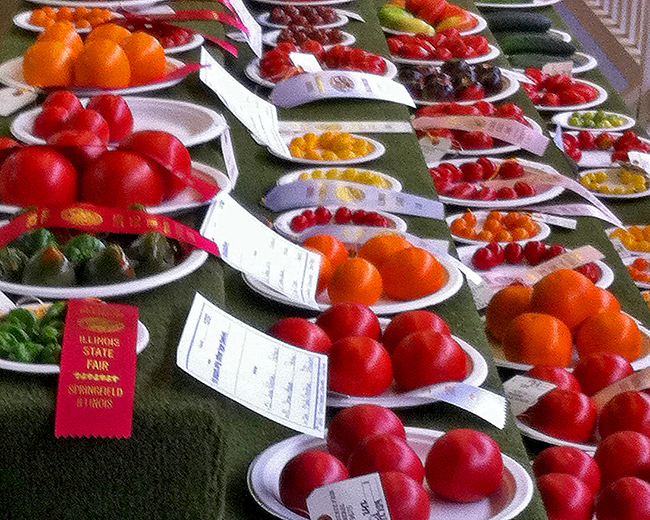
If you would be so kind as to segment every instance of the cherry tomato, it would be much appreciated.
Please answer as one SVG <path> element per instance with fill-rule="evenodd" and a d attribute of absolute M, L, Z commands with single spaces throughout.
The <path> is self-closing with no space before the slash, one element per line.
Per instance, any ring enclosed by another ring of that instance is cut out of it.
<path fill-rule="evenodd" d="M 627 431 L 623 430 L 614 433 L 602 439 L 598 445 L 594 458 L 600 469 L 602 484 L 603 488 L 621 477 L 632 476 L 643 478 L 650 476 L 650 438 L 636 431 Z"/>
<path fill-rule="evenodd" d="M 444 498 L 459 502 L 472 502 L 480 500 L 495 491 L 501 483 L 503 472 L 503 464 L 500 449 L 494 440 L 486 434 L 475 430 L 459 428 L 451 430 L 436 440 L 428 454 L 425 464 L 425 476 L 430 488 L 438 495 Z"/>
<path fill-rule="evenodd" d="M 429 518 L 430 506 L 429 496 L 423 487 L 414 480 L 403 473 L 397 472 L 381 472 L 380 478 L 390 516 L 392 520 L 426 520 Z"/>
<path fill-rule="evenodd" d="M 317 325 L 304 318 L 296 317 L 289 317 L 278 320 L 268 329 L 268 334 L 274 337 L 291 344 L 311 351 L 327 353 L 331 346 L 331 341 L 325 332 Z"/>
<path fill-rule="evenodd" d="M 304 215 L 300 214 L 293 217 L 290 223 L 290 228 L 295 232 L 300 232 L 304 230 L 309 227 L 309 221 Z"/>
<path fill-rule="evenodd" d="M 497 265 L 503 262 L 505 258 L 505 252 L 503 247 L 496 241 L 492 241 L 486 246 L 495 256 L 496 261 Z"/>
<path fill-rule="evenodd" d="M 502 187 L 497 191 L 496 196 L 499 199 L 512 199 L 517 198 L 517 192 L 513 189 L 515 188 L 507 187 Z"/>
<path fill-rule="evenodd" d="M 522 245 L 515 242 L 511 242 L 505 246 L 504 251 L 504 257 L 506 262 L 510 264 L 516 264 L 521 263 L 524 257 L 524 248 Z"/>
<path fill-rule="evenodd" d="M 443 334 L 451 335 L 451 332 L 446 322 L 438 314 L 425 310 L 414 310 L 398 314 L 393 317 L 383 333 L 382 342 L 387 351 L 390 353 L 394 350 L 402 339 L 412 333 L 424 330 L 429 330 Z"/>
<path fill-rule="evenodd" d="M 518 197 L 525 197 L 532 196 L 536 194 L 536 189 L 531 185 L 526 182 L 520 181 L 515 183 L 514 189 Z"/>
<path fill-rule="evenodd" d="M 133 119 L 131 111 L 126 102 L 121 96 L 112 94 L 100 94 L 102 95 L 93 96 L 88 103 L 87 108 L 97 111 L 106 121 L 110 130 L 109 141 L 113 142 L 118 141 L 132 132 L 133 126 Z"/>
<path fill-rule="evenodd" d="M 341 207 L 337 209 L 334 217 L 336 224 L 344 224 L 350 222 L 352 217 L 352 213 L 351 210 L 345 207 Z"/>
<path fill-rule="evenodd" d="M 317 224 L 321 224 L 322 225 L 327 224 L 331 221 L 332 216 L 331 212 L 326 208 L 322 206 L 318 206 L 315 211 L 316 220 Z"/>
<path fill-rule="evenodd" d="M 604 407 L 600 412 L 598 430 L 602 438 L 604 438 L 617 431 L 625 430 L 636 431 L 648 436 L 650 435 L 650 399 L 644 392 L 631 391 L 627 391 L 614 396 Z"/>
<path fill-rule="evenodd" d="M 524 255 L 529 264 L 533 266 L 539 264 L 542 260 L 546 247 L 543 241 L 530 241 L 525 244 L 524 249 Z"/>
<path fill-rule="evenodd" d="M 503 178 L 515 178 L 522 177 L 525 173 L 522 165 L 516 161 L 509 160 L 501 163 L 498 168 L 498 174 Z"/>
<path fill-rule="evenodd" d="M 42 107 L 45 108 L 49 106 L 59 106 L 67 110 L 70 115 L 83 108 L 77 96 L 70 91 L 62 90 L 57 90 L 47 96 L 43 103 Z"/>
<path fill-rule="evenodd" d="M 566 252 L 566 248 L 560 244 L 552 244 L 546 247 L 542 256 L 542 260 L 545 261 L 557 256 Z"/>
<path fill-rule="evenodd" d="M 381 337 L 381 330 L 377 316 L 374 313 L 368 306 L 359 303 L 347 302 L 341 302 L 333 305 L 328 309 L 319 315 L 315 323 L 324 330 L 333 342 L 344 337 L 351 336 L 365 336 L 377 340 Z"/>
<path fill-rule="evenodd" d="M 578 134 L 578 140 L 580 149 L 585 150 L 592 150 L 596 148 L 596 143 L 594 133 L 586 130 L 581 130 Z"/>
<path fill-rule="evenodd" d="M 464 181 L 469 182 L 473 182 L 484 179 L 484 171 L 482 165 L 476 162 L 469 162 L 461 165 L 460 169 L 462 173 Z"/>
<path fill-rule="evenodd" d="M 559 388 L 569 390 L 576 392 L 580 392 L 581 388 L 578 381 L 571 372 L 569 372 L 563 367 L 547 365 L 537 365 L 530 369 L 523 375 L 530 377 L 550 382 L 554 384 Z"/>
<path fill-rule="evenodd" d="M 594 458 L 584 451 L 575 447 L 567 446 L 552 446 L 540 452 L 534 459 L 533 468 L 534 475 L 538 478 L 544 474 L 553 473 L 563 473 L 570 474 L 582 481 L 588 487 L 592 494 L 596 493 L 600 487 L 601 477 L 600 469 Z"/>
<path fill-rule="evenodd" d="M 586 395 L 591 396 L 603 388 L 633 373 L 633 369 L 629 361 L 620 355 L 609 352 L 599 352 L 587 356 L 579 360 L 574 369 L 573 374 L 580 384 L 582 390 Z"/>
<path fill-rule="evenodd" d="M 387 433 L 405 439 L 405 431 L 402 421 L 392 410 L 374 404 L 359 404 L 339 411 L 332 419 L 329 425 L 326 438 L 328 450 L 340 459 L 347 461 L 350 455 L 362 440 L 370 436 L 382 433 Z"/>
<path fill-rule="evenodd" d="M 472 257 L 472 263 L 475 268 L 481 270 L 487 270 L 498 265 L 497 257 L 488 247 L 483 247 L 476 250 Z"/>
<path fill-rule="evenodd" d="M 572 475 L 564 473 L 549 473 L 537 478 L 537 485 L 549 520 L 562 520 L 566 519 L 579 520 L 592 520 L 594 494 L 585 483 Z"/>
<path fill-rule="evenodd" d="M 377 472 L 390 471 L 397 471 L 405 474 L 417 482 L 422 484 L 424 476 L 424 468 L 416 453 L 403 438 L 387 433 L 383 433 L 366 437 L 351 454 L 347 462 L 347 468 L 351 477 Z"/>
<path fill-rule="evenodd" d="M 381 343 L 368 337 L 356 336 L 350 336 L 334 342 L 329 352 L 329 389 L 343 394 L 359 396 L 374 396 L 383 393 L 389 386 L 393 378 L 392 364 L 390 356 Z"/>
<path fill-rule="evenodd" d="M 633 477 L 624 477 L 614 482 L 605 488 L 599 495 L 596 505 L 596 516 L 598 520 L 646 520 L 650 518 L 650 484 L 640 479 Z"/>

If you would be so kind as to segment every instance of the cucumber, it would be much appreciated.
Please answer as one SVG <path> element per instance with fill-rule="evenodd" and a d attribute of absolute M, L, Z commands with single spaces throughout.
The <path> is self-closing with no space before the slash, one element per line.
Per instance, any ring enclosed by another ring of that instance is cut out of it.
<path fill-rule="evenodd" d="M 510 64 L 513 68 L 520 68 L 522 69 L 528 67 L 542 68 L 545 64 L 553 62 L 572 61 L 576 64 L 576 62 L 570 58 L 556 56 L 552 55 L 529 53 L 524 53 L 522 54 L 517 54 L 509 56 L 508 57 Z"/>
<path fill-rule="evenodd" d="M 541 14 L 524 12 L 498 12 L 482 13 L 483 17 L 486 19 L 489 29 L 493 32 L 527 32 L 544 33 L 553 26 L 550 18 Z"/>
<path fill-rule="evenodd" d="M 526 33 L 497 33 L 495 36 L 504 54 L 511 55 L 526 53 L 546 54 L 563 57 L 569 57 L 577 50 L 573 43 L 563 41 L 560 37 L 550 34 Z"/>

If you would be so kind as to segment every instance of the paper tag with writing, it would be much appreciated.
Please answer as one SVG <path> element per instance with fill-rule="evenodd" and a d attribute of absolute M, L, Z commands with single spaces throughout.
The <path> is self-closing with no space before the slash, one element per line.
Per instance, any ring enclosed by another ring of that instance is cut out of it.
<path fill-rule="evenodd" d="M 321 438 L 325 437 L 325 422 L 328 360 L 327 355 L 310 351 L 290 345 L 269 336 L 236 319 L 214 305 L 197 292 L 192 305 L 178 346 L 176 361 L 180 368 L 209 387 L 266 417 L 295 430 Z"/>
<path fill-rule="evenodd" d="M 449 115 L 447 116 L 422 116 L 413 120 L 413 127 L 417 130 L 424 130 L 434 128 L 444 128 L 469 131 L 480 131 L 500 140 L 513 144 L 517 144 L 522 148 L 538 155 L 543 155 L 550 140 L 539 131 L 516 120 L 496 117 L 461 115 Z"/>
<path fill-rule="evenodd" d="M 584 245 L 572 251 L 566 252 L 554 257 L 547 261 L 526 270 L 521 277 L 525 284 L 533 285 L 548 274 L 562 268 L 571 269 L 602 259 L 604 255 L 594 247 L 589 245 Z"/>
<path fill-rule="evenodd" d="M 348 479 L 317 488 L 307 497 L 307 506 L 310 520 L 343 519 L 391 520 L 379 473 L 372 473 L 365 475 Z"/>
<path fill-rule="evenodd" d="M 55 420 L 55 436 L 114 437 L 131 437 L 136 364 L 136 349 L 138 322 L 138 307 L 110 303 L 89 299 L 68 301 L 61 356 Z"/>
<path fill-rule="evenodd" d="M 628 159 L 631 164 L 640 168 L 644 170 L 646 174 L 650 175 L 650 154 L 642 152 L 632 150 L 628 152 Z"/>
<path fill-rule="evenodd" d="M 514 77 L 521 83 L 536 84 L 534 80 L 533 80 L 525 74 L 511 69 L 508 69 L 508 74 Z"/>
<path fill-rule="evenodd" d="M 561 227 L 568 229 L 577 229 L 577 220 L 542 213 L 534 212 L 532 215 L 534 219 L 554 226 Z"/>
<path fill-rule="evenodd" d="M 279 128 L 281 133 L 296 133 L 303 134 L 308 132 L 323 133 L 328 131 L 335 132 L 364 133 L 413 133 L 413 128 L 409 121 L 279 121 Z"/>
<path fill-rule="evenodd" d="M 201 234 L 216 243 L 224 261 L 233 267 L 255 278 L 284 295 L 313 309 L 319 308 L 316 302 L 316 291 L 320 266 L 320 255 L 291 242 L 263 224 L 241 206 L 229 194 L 222 194 L 209 209 L 201 229 Z"/>
<path fill-rule="evenodd" d="M 233 188 L 235 187 L 239 173 L 236 157 L 234 150 L 230 128 L 226 126 L 220 136 L 220 142 L 226 168 L 226 171 L 231 181 Z"/>
<path fill-rule="evenodd" d="M 561 204 L 559 205 L 540 205 L 521 207 L 520 210 L 533 212 L 542 211 L 546 214 L 581 216 L 588 216 L 597 218 L 618 226 L 620 226 L 620 220 L 616 219 L 612 219 L 597 208 L 587 204 Z"/>
<path fill-rule="evenodd" d="M 288 108 L 319 100 L 333 98 L 353 98 L 376 99 L 399 103 L 415 108 L 415 104 L 410 94 L 403 85 L 385 77 L 367 73 L 343 70 L 322 70 L 324 71 L 296 75 L 281 81 L 276 84 L 269 97 L 270 101 L 276 106 Z"/>
<path fill-rule="evenodd" d="M 233 9 L 248 32 L 245 35 L 246 41 L 257 57 L 261 58 L 263 51 L 262 30 L 260 25 L 250 13 L 244 4 L 242 0 L 231 0 L 230 3 Z"/>
<path fill-rule="evenodd" d="M 483 280 L 478 283 L 468 280 L 468 285 L 477 310 L 481 310 L 487 307 L 490 301 L 496 292 L 490 285 Z"/>
<path fill-rule="evenodd" d="M 521 375 L 517 375 L 512 378 L 504 382 L 503 387 L 512 411 L 515 416 L 520 415 L 533 405 L 545 394 L 557 386 L 547 381 L 536 379 Z"/>
<path fill-rule="evenodd" d="M 19 88 L 11 87 L 0 89 L 0 116 L 6 117 L 35 101 L 39 97 L 34 88 Z"/>
<path fill-rule="evenodd" d="M 311 53 L 289 52 L 289 59 L 295 66 L 300 67 L 307 73 L 313 73 L 322 71 L 322 68 L 315 55 Z"/>
<path fill-rule="evenodd" d="M 545 64 L 541 69 L 544 74 L 551 75 L 567 74 L 571 76 L 573 69 L 573 61 L 565 61 L 563 62 L 550 62 Z"/>
<path fill-rule="evenodd" d="M 359 14 L 355 12 L 348 10 L 341 9 L 337 8 L 338 9 L 335 9 L 338 14 L 343 15 L 347 17 L 361 22 L 365 22 L 364 18 Z"/>
<path fill-rule="evenodd" d="M 452 149 L 452 141 L 446 138 L 440 137 L 437 138 L 436 142 L 432 142 L 428 137 L 423 137 L 418 141 L 428 168 L 439 163 L 442 158 Z"/>
<path fill-rule="evenodd" d="M 650 367 L 634 372 L 628 376 L 613 383 L 602 389 L 595 394 L 591 396 L 599 412 L 614 396 L 627 391 L 641 391 L 650 388 Z"/>

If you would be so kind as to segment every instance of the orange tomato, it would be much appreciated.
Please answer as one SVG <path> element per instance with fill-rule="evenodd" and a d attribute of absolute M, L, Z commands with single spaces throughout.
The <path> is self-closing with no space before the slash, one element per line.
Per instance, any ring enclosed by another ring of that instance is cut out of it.
<path fill-rule="evenodd" d="M 332 303 L 345 302 L 350 302 L 361 303 L 367 305 L 371 305 L 377 301 L 382 293 L 382 279 L 377 269 L 368 261 L 362 258 L 355 257 L 346 260 L 335 269 L 328 287 L 328 293 Z"/>
<path fill-rule="evenodd" d="M 322 292 L 328 285 L 331 279 L 334 269 L 332 263 L 326 255 L 314 248 L 310 247 L 306 247 L 306 248 L 319 254 L 321 258 L 321 262 L 319 270 L 319 277 L 317 287 L 317 293 Z"/>
<path fill-rule="evenodd" d="M 373 237 L 366 241 L 359 249 L 357 253 L 358 257 L 366 259 L 370 262 L 379 270 L 388 258 L 395 252 L 413 246 L 405 238 L 400 235 L 390 234 L 381 234 Z"/>
<path fill-rule="evenodd" d="M 28 48 L 24 55 L 22 68 L 25 81 L 30 85 L 39 86 L 59 86 L 72 84 L 73 80 L 73 65 L 75 60 L 75 56 L 73 50 L 62 42 L 45 40 L 37 42 Z"/>
<path fill-rule="evenodd" d="M 119 25 L 111 23 L 104 24 L 92 30 L 86 38 L 86 44 L 93 41 L 100 39 L 113 41 L 119 45 L 121 45 L 124 40 L 132 34 L 129 30 Z M 89 19 L 93 17 L 95 16 L 90 16 Z"/>
<path fill-rule="evenodd" d="M 324 254 L 331 262 L 334 268 L 335 268 L 348 259 L 348 253 L 344 244 L 337 238 L 333 236 L 325 234 L 317 234 L 309 237 L 302 242 L 302 246 L 314 249 Z"/>
<path fill-rule="evenodd" d="M 98 39 L 85 44 L 74 65 L 74 76 L 76 84 L 109 88 L 122 88 L 130 85 L 131 72 L 127 56 L 118 44 L 109 40 Z"/>
<path fill-rule="evenodd" d="M 530 311 L 530 304 L 532 293 L 532 287 L 521 285 L 511 285 L 502 289 L 495 294 L 490 301 L 486 310 L 486 328 L 489 333 L 498 340 L 502 340 L 508 325 L 514 318 L 522 314 Z"/>
<path fill-rule="evenodd" d="M 608 311 L 591 316 L 584 320 L 575 333 L 575 342 L 578 353 L 582 357 L 602 351 L 615 353 L 621 355 L 629 361 L 633 361 L 639 357 L 641 350 L 641 334 L 635 321 L 629 316 L 620 312 Z"/>
<path fill-rule="evenodd" d="M 430 252 L 416 247 L 410 247 L 393 252 L 385 261 L 379 269 L 382 278 L 384 293 L 395 300 L 409 300 L 423 297 L 433 293 L 441 288 L 448 279 L 447 272 Z"/>
<path fill-rule="evenodd" d="M 37 42 L 44 41 L 59 41 L 70 47 L 76 57 L 83 48 L 83 43 L 73 24 L 68 21 L 57 21 L 46 28 L 44 32 L 37 37 Z"/>
<path fill-rule="evenodd" d="M 621 310 L 620 304 L 616 297 L 612 293 L 605 289 L 596 286 L 598 293 L 598 312 L 602 312 L 611 311 L 620 312 Z"/>
<path fill-rule="evenodd" d="M 136 85 L 141 84 L 150 83 L 162 77 L 165 73 L 166 63 L 166 59 L 163 48 L 156 38 L 142 31 L 138 31 L 125 38 L 121 44 L 123 49 L 127 56 L 131 67 L 131 83 Z"/>

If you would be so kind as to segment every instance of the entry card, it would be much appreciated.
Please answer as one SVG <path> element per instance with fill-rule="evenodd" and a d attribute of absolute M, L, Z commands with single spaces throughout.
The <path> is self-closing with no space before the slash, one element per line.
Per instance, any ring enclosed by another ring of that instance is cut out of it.
<path fill-rule="evenodd" d="M 270 101 L 276 106 L 288 108 L 319 100 L 333 98 L 356 98 L 384 100 L 403 104 L 415 108 L 414 101 L 404 86 L 388 78 L 372 74 L 352 71 L 334 70 L 328 70 L 319 72 L 299 74 L 278 82 L 270 95 Z"/>
<path fill-rule="evenodd" d="M 230 5 L 236 13 L 244 26 L 247 32 L 244 32 L 244 36 L 249 46 L 257 56 L 261 58 L 263 50 L 262 33 L 261 27 L 250 13 L 242 1 L 243 0 L 230 0 Z"/>
<path fill-rule="evenodd" d="M 543 66 L 541 70 L 544 74 L 551 75 L 567 74 L 570 76 L 572 75 L 573 67 L 573 61 L 564 61 L 562 62 L 551 62 L 547 63 Z"/>
<path fill-rule="evenodd" d="M 201 230 L 201 234 L 216 244 L 223 260 L 233 267 L 259 280 L 293 300 L 304 304 L 314 309 L 319 308 L 316 302 L 316 294 L 320 265 L 320 254 L 308 250 L 287 240 L 255 218 L 227 194 L 222 194 L 209 209 Z"/>
<path fill-rule="evenodd" d="M 220 136 L 220 142 L 227 173 L 233 188 L 236 184 L 239 174 L 238 166 L 231 136 L 230 128 L 226 126 Z"/>
<path fill-rule="evenodd" d="M 310 351 L 284 343 L 257 330 L 231 316 L 197 293 L 192 304 L 177 350 L 177 366 L 211 388 L 256 412 L 270 419 L 300 432 L 323 438 L 325 425 L 328 359 L 326 355 Z"/>
<path fill-rule="evenodd" d="M 287 146 L 278 129 L 277 109 L 272 105 L 250 91 L 229 74 L 206 50 L 202 47 L 200 58 L 201 67 L 199 75 L 202 82 L 212 90 L 240 122 L 252 133 L 254 138 L 263 145 L 267 146 L 280 156 L 287 158 L 291 157 Z"/>
<path fill-rule="evenodd" d="M 521 375 L 516 375 L 504 383 L 503 386 L 506 396 L 511 408 L 512 413 L 516 416 L 520 415 L 533 405 L 545 394 L 557 386 L 553 383 Z"/>
<path fill-rule="evenodd" d="M 0 89 L 0 116 L 6 117 L 35 101 L 38 97 L 38 94 L 36 90 L 32 88 L 23 88 L 9 87 Z"/>
<path fill-rule="evenodd" d="M 289 52 L 289 58 L 293 65 L 302 68 L 306 73 L 319 72 L 323 70 L 315 55 L 311 53 Z"/>

